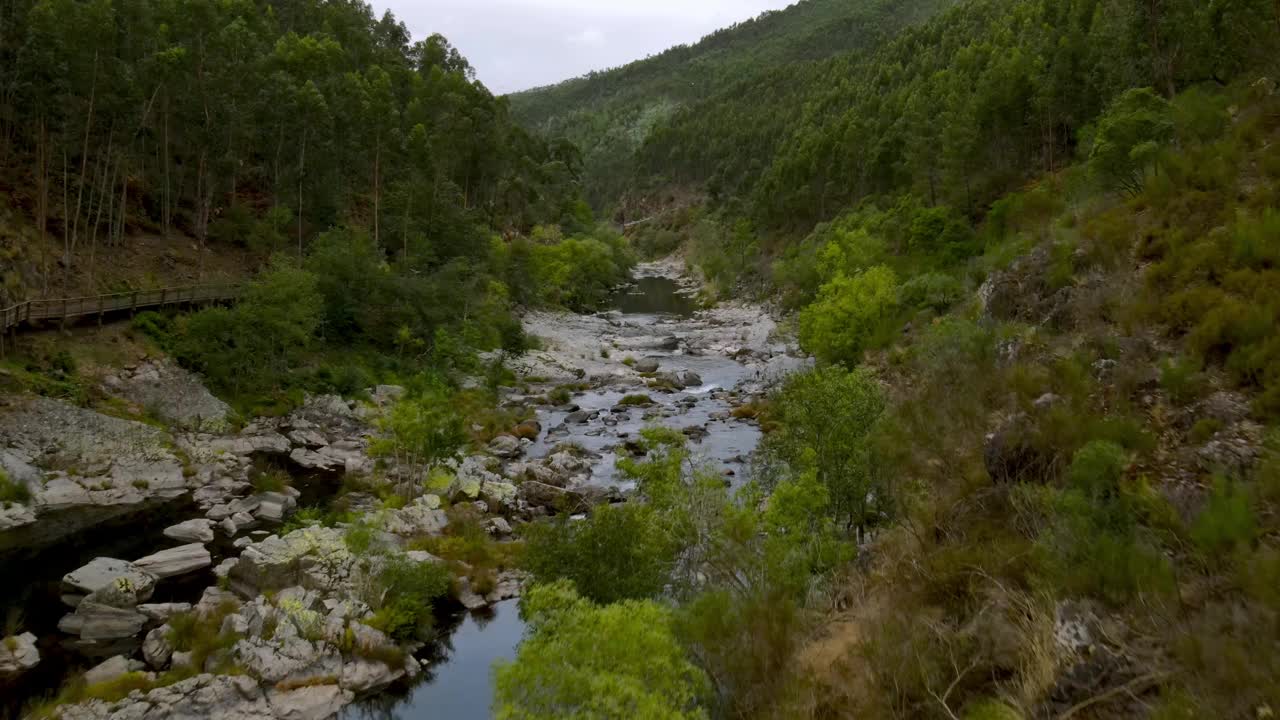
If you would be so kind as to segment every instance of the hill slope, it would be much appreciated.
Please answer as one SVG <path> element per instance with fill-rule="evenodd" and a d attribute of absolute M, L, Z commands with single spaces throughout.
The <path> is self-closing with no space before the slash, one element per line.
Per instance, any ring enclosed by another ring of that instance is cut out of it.
<path fill-rule="evenodd" d="M 677 46 L 658 55 L 617 68 L 509 96 L 514 119 L 547 135 L 568 137 L 584 152 L 585 184 L 596 205 L 608 204 L 630 186 L 633 173 L 632 154 L 681 109 L 696 108 L 698 113 L 728 119 L 731 108 L 724 103 L 726 92 L 737 88 L 772 84 L 778 67 L 796 68 L 839 54 L 875 47 L 904 27 L 928 17 L 953 0 L 804 0 L 783 10 L 770 12 L 711 34 L 696 44 Z"/>

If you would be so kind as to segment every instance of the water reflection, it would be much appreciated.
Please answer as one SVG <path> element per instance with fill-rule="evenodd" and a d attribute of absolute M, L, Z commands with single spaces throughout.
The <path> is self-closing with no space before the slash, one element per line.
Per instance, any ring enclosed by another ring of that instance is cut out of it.
<path fill-rule="evenodd" d="M 678 284 L 670 278 L 662 277 L 640 277 L 632 284 L 618 291 L 614 296 L 612 306 L 624 314 L 661 314 L 679 317 L 690 317 L 700 308 L 692 296 L 682 291 Z"/>
<path fill-rule="evenodd" d="M 489 614 L 468 614 L 453 633 L 444 632 L 430 656 L 420 658 L 428 663 L 426 671 L 412 687 L 382 693 L 352 706 L 341 717 L 345 720 L 424 720 L 443 718 L 451 720 L 482 720 L 490 718 L 493 698 L 492 665 L 498 659 L 514 659 L 516 649 L 524 633 L 525 624 L 519 617 L 517 600 L 498 603 Z"/>

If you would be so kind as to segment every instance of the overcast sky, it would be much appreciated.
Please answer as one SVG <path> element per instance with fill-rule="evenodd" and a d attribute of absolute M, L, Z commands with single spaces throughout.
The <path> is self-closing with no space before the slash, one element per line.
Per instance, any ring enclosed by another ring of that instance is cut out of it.
<path fill-rule="evenodd" d="M 391 9 L 419 40 L 435 32 L 445 35 L 476 68 L 479 79 L 497 95 L 558 82 L 594 70 L 617 66 L 661 51 L 676 44 L 691 43 L 714 30 L 757 15 L 766 10 L 783 8 L 796 0 L 370 0 L 377 10 Z"/>

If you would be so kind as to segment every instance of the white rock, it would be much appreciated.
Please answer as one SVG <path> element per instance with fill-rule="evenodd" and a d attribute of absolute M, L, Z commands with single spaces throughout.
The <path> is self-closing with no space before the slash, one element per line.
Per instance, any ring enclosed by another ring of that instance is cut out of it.
<path fill-rule="evenodd" d="M 0 643 L 0 679 L 6 679 L 15 677 L 37 666 L 41 660 L 36 643 L 37 637 L 31 633 L 4 638 Z"/>
<path fill-rule="evenodd" d="M 110 587 L 118 582 L 128 586 L 137 594 L 141 601 L 149 598 L 156 582 L 156 576 L 134 563 L 111 558 L 99 557 L 82 567 L 64 576 L 63 584 L 85 595 Z"/>
<path fill-rule="evenodd" d="M 143 655 L 149 665 L 156 670 L 160 670 L 167 666 L 173 654 L 174 649 L 167 638 L 172 629 L 166 624 L 154 629 L 147 634 L 142 646 Z"/>
<path fill-rule="evenodd" d="M 165 550 L 138 560 L 133 564 L 161 579 L 185 574 L 212 566 L 212 558 L 208 550 L 203 544 L 194 543 Z"/>
<path fill-rule="evenodd" d="M 137 611 L 146 616 L 149 621 L 162 623 L 179 614 L 190 612 L 193 606 L 189 603 L 165 603 L 163 604 L 143 604 L 137 606 Z"/>
<path fill-rule="evenodd" d="M 83 678 L 86 685 L 93 685 L 113 680 L 129 672 L 130 666 L 128 659 L 121 655 L 117 655 L 99 664 L 85 673 Z"/>
<path fill-rule="evenodd" d="M 215 536 L 213 528 L 214 522 L 209 519 L 192 519 L 164 529 L 163 533 L 166 537 L 183 542 L 194 543 L 205 543 L 212 542 Z"/>
<path fill-rule="evenodd" d="M 354 699 L 354 694 L 333 685 L 321 685 L 286 691 L 270 690 L 266 696 L 276 718 L 280 720 L 327 720 L 335 715 Z"/>

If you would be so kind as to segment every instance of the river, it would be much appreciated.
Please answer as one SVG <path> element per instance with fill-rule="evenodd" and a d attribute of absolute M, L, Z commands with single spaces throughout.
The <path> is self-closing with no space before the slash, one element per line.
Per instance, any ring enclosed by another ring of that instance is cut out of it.
<path fill-rule="evenodd" d="M 616 476 L 615 460 L 646 425 L 658 424 L 685 431 L 696 458 L 737 485 L 762 434 L 753 421 L 733 418 L 731 411 L 739 403 L 759 393 L 799 363 L 789 345 L 776 339 L 774 322 L 762 308 L 743 303 L 700 309 L 691 289 L 671 263 L 640 266 L 634 283 L 614 294 L 610 310 L 590 315 L 541 312 L 526 316 L 526 331 L 538 337 L 542 348 L 514 361 L 521 388 L 505 390 L 504 403 L 535 404 L 544 433 L 524 450 L 528 460 L 546 456 L 565 443 L 577 444 L 593 458 L 588 483 L 626 487 Z M 101 660 L 81 656 L 56 626 L 66 609 L 60 600 L 62 576 L 97 557 L 138 557 L 171 544 L 160 531 L 192 513 L 190 500 L 178 500 L 101 527 L 33 556 L 0 558 L 0 569 L 17 581 L 0 588 L 0 607 L 38 637 L 42 662 L 16 685 L 0 688 L 0 717 L 15 717 L 28 700 L 53 693 L 63 680 Z M 425 672 L 411 684 L 404 683 L 350 706 L 341 717 L 395 719 L 489 717 L 493 698 L 492 667 L 496 660 L 512 658 L 525 631 L 515 601 L 505 601 L 481 613 L 447 612 L 439 618 L 440 639 L 419 653 Z M 213 581 L 210 571 L 159 582 L 153 602 L 192 602 Z M 296 477 L 305 505 L 329 501 L 337 486 L 316 486 L 314 478 Z M 209 545 L 215 562 L 239 552 L 226 540 Z M 568 385 L 574 388 L 570 402 L 552 406 L 545 398 Z M 622 398 L 644 394 L 653 401 L 646 407 L 622 406 Z M 130 643 L 103 652 L 131 652 Z"/>

